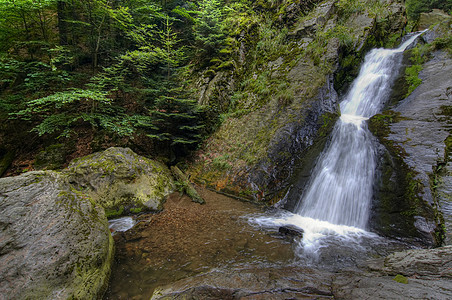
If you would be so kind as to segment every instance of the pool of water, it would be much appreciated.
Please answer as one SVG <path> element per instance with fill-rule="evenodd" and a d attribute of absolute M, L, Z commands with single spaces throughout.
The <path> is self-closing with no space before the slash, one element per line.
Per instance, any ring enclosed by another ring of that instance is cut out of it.
<path fill-rule="evenodd" d="M 263 208 L 252 204 L 242 202 L 205 190 L 200 192 L 207 201 L 207 205 L 201 205 L 191 202 L 188 198 L 173 194 L 165 204 L 165 210 L 158 214 L 143 215 L 136 219 L 137 223 L 131 230 L 123 232 L 117 232 L 114 236 L 116 247 L 115 263 L 112 269 L 110 284 L 104 299 L 149 299 L 156 287 L 163 285 L 216 268 L 223 268 L 252 265 L 284 265 L 293 263 L 295 258 L 291 240 L 286 237 L 257 228 L 248 222 L 249 216 L 264 212 Z"/>

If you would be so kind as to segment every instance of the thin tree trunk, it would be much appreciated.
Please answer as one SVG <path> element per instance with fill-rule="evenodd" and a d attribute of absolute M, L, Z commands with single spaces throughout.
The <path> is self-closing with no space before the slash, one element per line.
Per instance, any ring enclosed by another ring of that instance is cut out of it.
<path fill-rule="evenodd" d="M 20 14 L 22 18 L 26 35 L 26 40 L 28 41 L 32 40 L 31 39 L 30 28 L 29 30 L 28 24 L 26 20 L 25 14 L 22 11 Z M 27 47 L 31 60 L 34 60 L 33 50 L 28 46 Z"/>
<path fill-rule="evenodd" d="M 39 14 L 39 19 L 40 27 L 43 38 L 45 42 L 48 42 L 48 37 L 46 29 L 46 22 L 44 12 L 41 10 L 39 10 L 38 16 Z"/>
<path fill-rule="evenodd" d="M 63 1 L 58 1 L 57 4 L 57 15 L 59 35 L 60 45 L 65 46 L 63 45 L 68 45 L 68 30 L 66 21 L 66 3 Z"/>

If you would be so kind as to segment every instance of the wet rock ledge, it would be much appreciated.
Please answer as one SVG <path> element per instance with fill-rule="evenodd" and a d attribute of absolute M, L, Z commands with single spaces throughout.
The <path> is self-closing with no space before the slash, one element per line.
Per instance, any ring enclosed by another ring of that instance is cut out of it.
<path fill-rule="evenodd" d="M 360 270 L 343 271 L 338 273 L 334 273 L 318 269 L 289 266 L 283 267 L 246 268 L 229 270 L 216 270 L 197 276 L 185 279 L 169 285 L 156 289 L 151 299 L 270 299 L 399 299 L 449 299 L 452 292 L 452 245 L 432 250 L 412 250 L 394 253 L 385 258 L 369 262 Z"/>
<path fill-rule="evenodd" d="M 407 86 L 402 83 L 395 86 L 394 90 L 403 91 L 403 96 L 394 97 L 392 106 L 386 111 L 370 120 L 370 128 L 387 150 L 383 156 L 381 186 L 378 195 L 379 202 L 374 209 L 375 213 L 372 217 L 375 230 L 384 236 L 403 237 L 411 241 L 428 247 L 441 245 L 442 243 L 451 244 L 452 215 L 450 193 L 452 185 L 451 146 L 452 76 L 452 57 L 448 49 L 440 49 L 441 40 L 450 39 L 452 18 L 446 14 L 433 13 L 423 14 L 421 28 L 431 28 L 420 40 L 416 48 L 406 52 L 408 64 L 412 65 L 418 49 L 424 49 L 424 63 L 417 66 L 421 69 L 418 75 L 421 82 L 407 97 Z M 436 24 L 440 15 L 443 21 Z M 401 79 L 407 78 L 402 74 Z"/>

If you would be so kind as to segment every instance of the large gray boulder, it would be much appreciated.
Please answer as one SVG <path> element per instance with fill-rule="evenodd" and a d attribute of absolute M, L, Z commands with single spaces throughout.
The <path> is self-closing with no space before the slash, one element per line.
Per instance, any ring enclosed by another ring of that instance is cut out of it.
<path fill-rule="evenodd" d="M 95 299 L 102 295 L 107 285 L 113 256 L 113 243 L 103 209 L 95 204 L 88 196 L 70 188 L 64 175 L 53 171 L 28 172 L 20 176 L 0 179 L 0 299 Z"/>
<path fill-rule="evenodd" d="M 106 210 L 108 215 L 119 215 L 129 210 L 133 211 L 142 210 L 161 210 L 163 207 L 163 203 L 169 194 L 174 191 L 174 182 L 170 171 L 164 164 L 138 155 L 128 148 L 113 147 L 101 152 L 95 153 L 72 161 L 68 167 L 63 172 L 68 175 L 70 183 L 78 190 L 88 194 L 99 204 Z"/>

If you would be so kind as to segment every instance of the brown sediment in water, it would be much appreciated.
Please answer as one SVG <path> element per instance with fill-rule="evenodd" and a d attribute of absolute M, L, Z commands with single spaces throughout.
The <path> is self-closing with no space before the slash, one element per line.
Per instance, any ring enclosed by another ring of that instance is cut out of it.
<path fill-rule="evenodd" d="M 199 193 L 208 203 L 204 205 L 195 204 L 187 197 L 175 193 L 170 196 L 164 206 L 164 210 L 158 214 L 149 214 L 141 216 L 137 225 L 131 230 L 115 235 L 116 251 L 116 262 L 113 268 L 109 288 L 104 299 L 149 299 L 156 287 L 190 276 L 216 268 L 224 268 L 230 266 L 256 264 L 268 264 L 289 263 L 294 257 L 290 243 L 280 238 L 271 236 L 250 226 L 244 216 L 262 212 L 262 207 L 232 199 L 208 190 L 200 189 Z"/>

